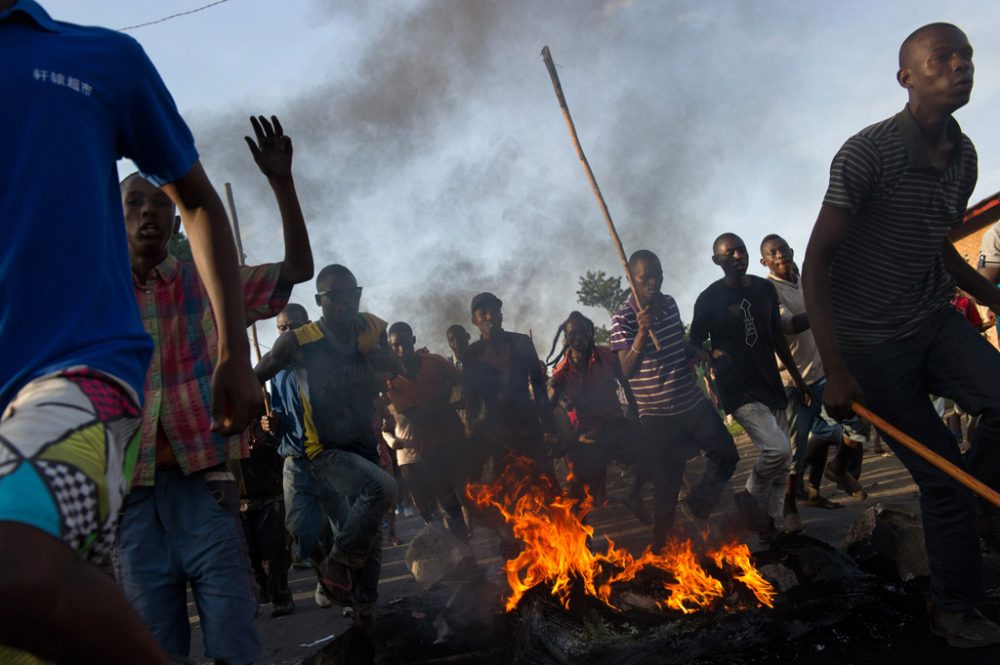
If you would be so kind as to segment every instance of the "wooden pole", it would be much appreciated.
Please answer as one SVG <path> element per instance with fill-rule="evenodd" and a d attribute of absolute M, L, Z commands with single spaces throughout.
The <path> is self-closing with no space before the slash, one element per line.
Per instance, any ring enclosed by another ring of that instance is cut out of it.
<path fill-rule="evenodd" d="M 232 188 L 230 182 L 225 182 L 224 187 L 230 214 L 238 256 L 239 264 L 243 267 L 246 263 L 246 257 L 243 249 L 241 236 Z M 261 362 L 262 356 L 259 345 L 256 322 L 252 322 L 250 326 L 252 343 L 258 364 Z M 264 391 L 264 404 L 266 412 L 269 416 L 271 412 L 269 396 L 266 389 Z"/>
<path fill-rule="evenodd" d="M 1000 494 L 956 465 L 931 450 L 918 441 L 901 431 L 862 405 L 854 402 L 851 408 L 859 416 L 869 421 L 879 429 L 938 469 L 945 473 L 1000 509 Z"/>
<path fill-rule="evenodd" d="M 594 174 L 584 153 L 577 134 L 574 122 L 571 116 L 551 54 L 548 46 L 544 46 L 541 54 L 550 76 L 556 95 L 570 134 L 576 153 L 582 164 L 605 220 L 609 232 L 615 245 L 634 299 L 639 307 L 640 301 L 628 267 L 628 261 L 609 211 Z M 650 329 L 649 336 L 657 350 L 661 349 L 660 343 L 654 332 Z"/>

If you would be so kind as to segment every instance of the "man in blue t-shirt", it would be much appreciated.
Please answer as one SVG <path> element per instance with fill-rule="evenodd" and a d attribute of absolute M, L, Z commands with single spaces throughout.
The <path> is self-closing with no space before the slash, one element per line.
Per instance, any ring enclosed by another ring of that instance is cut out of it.
<path fill-rule="evenodd" d="M 47 660 L 113 663 L 169 663 L 111 578 L 86 561 L 104 561 L 114 540 L 114 524 L 134 465 L 142 388 L 152 345 L 141 324 L 132 290 L 115 161 L 127 156 L 178 205 L 219 323 L 219 358 L 213 381 L 213 421 L 220 435 L 242 431 L 259 408 L 260 393 L 250 369 L 234 245 L 224 209 L 200 165 L 192 136 L 154 67 L 135 40 L 118 32 L 55 21 L 32 0 L 0 0 L 0 95 L 5 126 L 17 129 L 0 135 L 0 332 L 0 598 L 0 662 L 31 661 L 10 649 L 25 650 Z M 62 293 L 60 307 L 50 304 Z"/>

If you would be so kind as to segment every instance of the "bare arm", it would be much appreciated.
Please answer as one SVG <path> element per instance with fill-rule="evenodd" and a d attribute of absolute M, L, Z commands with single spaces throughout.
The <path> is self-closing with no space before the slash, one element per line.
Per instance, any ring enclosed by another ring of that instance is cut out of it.
<path fill-rule="evenodd" d="M 637 322 L 637 330 L 629 349 L 616 353 L 622 371 L 625 377 L 629 378 L 633 377 L 641 365 L 644 353 L 645 345 L 649 339 L 649 332 L 652 327 L 652 317 L 647 306 L 638 311 L 636 316 Z"/>
<path fill-rule="evenodd" d="M 775 331 L 774 344 L 774 349 L 776 354 L 790 375 L 792 380 L 800 394 L 800 398 L 808 406 L 810 401 L 808 389 L 795 362 L 787 342 L 787 339 L 783 333 L 779 331 Z"/>
<path fill-rule="evenodd" d="M 942 256 L 945 269 L 953 275 L 959 288 L 965 291 L 983 305 L 989 307 L 995 312 L 1000 312 L 1000 290 L 987 278 L 965 261 L 947 238 L 942 245 Z M 989 268 L 982 268 L 981 270 L 992 270 Z"/>
<path fill-rule="evenodd" d="M 262 394 L 250 371 L 249 352 L 241 284 L 234 241 L 226 213 L 218 196 L 208 179 L 200 163 L 196 162 L 188 174 L 161 188 L 175 204 L 184 222 L 197 270 L 212 305 L 219 336 L 217 361 L 212 378 L 212 429 L 223 435 L 231 435 L 243 431 L 260 410 Z"/>
<path fill-rule="evenodd" d="M 264 116 L 250 118 L 256 137 L 256 142 L 249 137 L 245 138 L 255 161 L 271 187 L 277 202 L 282 222 L 285 252 L 278 279 L 278 288 L 282 290 L 289 289 L 295 284 L 304 282 L 312 278 L 314 270 L 313 258 L 308 233 L 296 192 L 291 169 L 293 149 L 291 139 L 284 134 L 280 122 L 276 116 L 271 116 L 270 123 Z"/>
<path fill-rule="evenodd" d="M 1000 280 L 1000 266 L 982 266 L 977 269 L 977 272 L 992 284 L 997 284 Z"/>
<path fill-rule="evenodd" d="M 847 368 L 837 343 L 832 315 L 830 286 L 828 273 L 834 257 L 841 245 L 852 220 L 849 210 L 823 205 L 811 235 L 807 248 L 802 277 L 806 306 L 815 340 L 827 375 L 827 383 L 824 393 L 824 403 L 832 418 L 841 419 L 849 416 L 851 403 L 862 398 L 861 389 Z"/>
<path fill-rule="evenodd" d="M 266 354 L 253 370 L 261 384 L 272 378 L 282 369 L 291 364 L 299 347 L 298 341 L 294 334 L 285 334 L 279 336 L 273 346 L 271 351 Z"/>

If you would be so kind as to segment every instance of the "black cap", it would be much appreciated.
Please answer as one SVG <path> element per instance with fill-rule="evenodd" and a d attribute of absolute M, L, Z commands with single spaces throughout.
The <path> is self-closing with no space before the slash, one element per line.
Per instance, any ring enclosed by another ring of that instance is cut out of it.
<path fill-rule="evenodd" d="M 473 297 L 471 304 L 471 313 L 473 314 L 478 310 L 485 307 L 494 306 L 498 309 L 502 307 L 502 302 L 498 297 L 491 293 L 487 292 L 481 292 Z"/>

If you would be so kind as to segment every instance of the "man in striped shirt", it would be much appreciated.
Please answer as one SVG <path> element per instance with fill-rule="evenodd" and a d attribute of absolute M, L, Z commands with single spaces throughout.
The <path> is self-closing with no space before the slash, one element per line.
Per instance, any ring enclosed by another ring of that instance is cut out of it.
<path fill-rule="evenodd" d="M 654 464 L 654 548 L 662 548 L 673 525 L 678 497 L 686 461 L 699 449 L 705 452 L 709 464 L 701 481 L 691 490 L 683 510 L 698 521 L 707 519 L 720 497 L 737 464 L 739 457 L 732 438 L 719 416 L 696 385 L 692 360 L 677 306 L 673 298 L 661 292 L 663 277 L 661 264 L 657 256 L 649 250 L 639 250 L 632 255 L 628 264 L 639 302 L 631 295 L 612 319 L 611 348 L 617 355 L 638 407 L 645 451 Z M 650 333 L 659 341 L 660 349 L 655 349 Z"/>
<path fill-rule="evenodd" d="M 1000 442 L 1000 356 L 948 302 L 956 284 L 993 310 L 1000 310 L 1000 291 L 966 263 L 948 239 L 948 231 L 960 225 L 977 177 L 976 150 L 951 115 L 969 101 L 973 79 L 972 49 L 965 34 L 954 25 L 937 23 L 918 28 L 900 46 L 898 82 L 909 94 L 903 111 L 850 137 L 833 160 L 829 186 L 809 243 L 803 273 L 807 310 L 828 379 L 823 400 L 832 417 L 844 418 L 856 399 L 954 464 L 964 464 L 955 438 L 934 411 L 927 393 L 953 398 L 966 412 L 982 415 L 970 456 L 971 470 L 996 488 L 996 463 Z M 930 563 L 931 630 L 958 648 L 1000 643 L 1000 628 L 976 609 L 985 600 L 982 561 L 973 493 L 887 436 L 886 440 L 920 486 L 925 541 Z"/>

